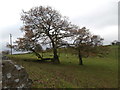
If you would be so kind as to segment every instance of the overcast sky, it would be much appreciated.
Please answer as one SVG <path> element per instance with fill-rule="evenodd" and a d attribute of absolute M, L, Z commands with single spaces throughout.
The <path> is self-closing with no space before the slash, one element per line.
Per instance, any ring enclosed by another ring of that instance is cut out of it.
<path fill-rule="evenodd" d="M 50 6 L 57 10 L 58 11 L 64 16 L 67 16 L 72 23 L 77 25 L 81 27 L 85 27 L 84 26 L 89 29 L 94 34 L 100 35 L 103 39 L 104 37 L 104 44 L 109 44 L 114 40 L 118 40 L 118 1 L 120 0 L 2 0 L 0 3 L 0 42 L 0 51 L 2 47 L 2 49 L 5 49 L 6 44 L 9 43 L 9 34 L 11 33 L 13 37 L 13 43 L 17 38 L 22 36 L 22 32 L 20 30 L 21 25 L 22 27 L 22 22 L 20 19 L 20 15 L 22 11 L 23 10 L 27 11 L 31 8 L 37 6 Z"/>

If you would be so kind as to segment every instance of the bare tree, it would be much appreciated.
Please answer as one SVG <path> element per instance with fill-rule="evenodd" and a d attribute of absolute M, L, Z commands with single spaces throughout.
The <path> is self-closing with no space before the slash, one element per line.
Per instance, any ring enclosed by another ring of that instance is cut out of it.
<path fill-rule="evenodd" d="M 39 7 L 35 7 L 26 12 L 24 10 L 21 16 L 21 20 L 23 21 L 24 25 L 21 30 L 25 32 L 27 30 L 32 31 L 34 35 L 34 39 L 41 41 L 42 44 L 50 44 L 50 43 L 52 44 L 53 54 L 54 54 L 53 61 L 55 63 L 60 63 L 58 55 L 58 53 L 57 49 L 61 46 L 64 41 L 63 40 L 64 38 L 69 37 L 69 30 L 74 29 L 72 28 L 76 28 L 75 26 L 70 23 L 66 17 L 61 16 L 61 14 L 55 10 L 50 7 L 45 7 L 41 6 Z"/>
<path fill-rule="evenodd" d="M 91 35 L 91 34 L 88 29 L 87 30 L 84 26 L 83 28 L 71 31 L 71 34 L 74 34 L 74 38 L 75 37 L 73 45 L 74 47 L 78 52 L 79 61 L 79 65 L 83 65 L 83 62 L 82 57 L 84 53 L 82 52 L 88 52 L 86 53 L 92 52 L 94 52 L 92 51 L 96 48 L 95 47 L 102 45 L 102 43 L 103 39 L 101 38 L 100 37 L 100 36 L 95 35 Z"/>

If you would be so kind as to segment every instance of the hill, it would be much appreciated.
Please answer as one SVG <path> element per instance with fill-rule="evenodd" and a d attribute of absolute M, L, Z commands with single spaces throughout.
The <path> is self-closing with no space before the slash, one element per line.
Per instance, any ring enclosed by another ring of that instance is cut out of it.
<path fill-rule="evenodd" d="M 60 58 L 61 64 L 59 65 L 57 65 L 49 63 L 45 63 L 37 62 L 37 61 L 36 57 L 32 54 L 13 55 L 9 55 L 10 58 L 19 64 L 23 65 L 28 73 L 29 74 L 29 78 L 33 80 L 33 84 L 32 87 L 35 88 L 74 88 L 117 88 L 118 86 L 118 46 L 109 46 L 110 50 L 108 55 L 102 58 L 98 57 L 95 57 L 83 58 L 84 65 L 83 66 L 79 66 L 78 63 L 78 59 L 75 54 L 67 53 L 68 54 L 61 52 L 60 54 Z M 48 57 L 52 56 L 51 52 L 45 52 L 43 56 Z"/>

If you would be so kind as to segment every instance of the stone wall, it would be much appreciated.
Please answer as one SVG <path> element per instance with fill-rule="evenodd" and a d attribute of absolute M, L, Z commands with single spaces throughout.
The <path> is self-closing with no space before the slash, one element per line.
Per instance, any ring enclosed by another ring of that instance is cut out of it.
<path fill-rule="evenodd" d="M 2 66 L 2 87 L 3 89 L 10 88 L 30 88 L 32 84 L 32 80 L 29 79 L 28 75 L 23 66 L 19 65 L 18 65 L 14 62 L 10 60 L 3 60 L 2 63 L 1 68 Z"/>

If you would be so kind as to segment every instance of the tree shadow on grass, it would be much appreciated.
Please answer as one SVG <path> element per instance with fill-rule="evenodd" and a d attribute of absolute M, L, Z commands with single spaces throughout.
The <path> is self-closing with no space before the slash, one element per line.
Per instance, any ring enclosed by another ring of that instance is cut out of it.
<path fill-rule="evenodd" d="M 44 63 L 53 63 L 53 58 L 43 58 L 42 60 L 36 59 L 28 60 L 30 59 L 28 59 L 23 60 L 27 62 L 31 62 Z"/>

